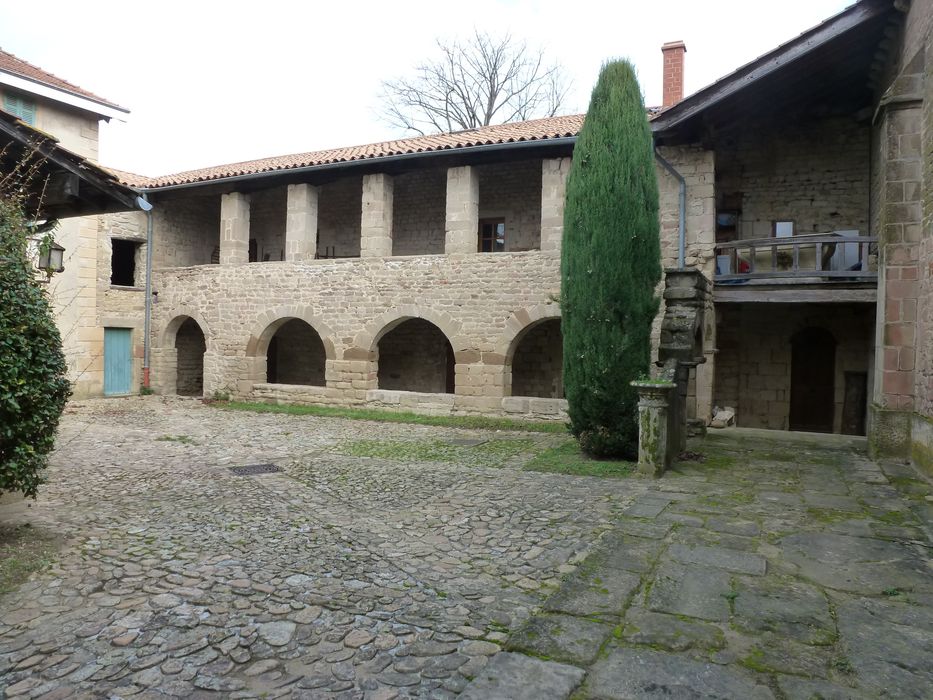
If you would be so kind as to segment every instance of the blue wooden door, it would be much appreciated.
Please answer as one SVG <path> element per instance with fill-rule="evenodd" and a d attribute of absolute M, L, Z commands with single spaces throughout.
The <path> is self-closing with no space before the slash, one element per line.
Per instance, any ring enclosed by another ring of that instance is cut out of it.
<path fill-rule="evenodd" d="M 104 345 L 104 395 L 111 395 L 127 394 L 131 392 L 132 376 L 132 358 L 131 343 L 132 329 L 124 328 L 105 328 Z"/>

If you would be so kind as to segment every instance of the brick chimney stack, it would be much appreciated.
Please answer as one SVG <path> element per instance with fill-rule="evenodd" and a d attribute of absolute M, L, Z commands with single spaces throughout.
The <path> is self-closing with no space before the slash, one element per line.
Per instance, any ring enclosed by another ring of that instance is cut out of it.
<path fill-rule="evenodd" d="M 676 41 L 663 44 L 661 48 L 663 56 L 663 98 L 662 107 L 667 108 L 682 100 L 684 92 L 683 84 L 684 74 L 684 55 L 686 51 L 686 47 L 683 41 Z"/>

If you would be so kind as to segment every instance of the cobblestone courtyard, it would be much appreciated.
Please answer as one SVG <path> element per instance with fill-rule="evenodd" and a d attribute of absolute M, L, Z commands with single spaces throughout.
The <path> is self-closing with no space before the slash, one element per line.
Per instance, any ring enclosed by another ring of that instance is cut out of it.
<path fill-rule="evenodd" d="M 47 486 L 34 506 L 0 508 L 0 525 L 29 522 L 66 540 L 55 564 L 0 600 L 0 686 L 7 697 L 460 697 L 479 698 L 645 697 L 794 698 L 928 697 L 933 683 L 933 573 L 930 563 L 931 486 L 907 465 L 868 462 L 851 440 L 777 441 L 764 435 L 716 435 L 690 446 L 706 459 L 685 462 L 659 482 L 540 473 L 521 469 L 533 456 L 565 440 L 550 434 L 505 433 L 218 410 L 195 401 L 148 397 L 73 403 L 65 415 Z M 283 472 L 239 477 L 229 467 L 274 462 Z"/>

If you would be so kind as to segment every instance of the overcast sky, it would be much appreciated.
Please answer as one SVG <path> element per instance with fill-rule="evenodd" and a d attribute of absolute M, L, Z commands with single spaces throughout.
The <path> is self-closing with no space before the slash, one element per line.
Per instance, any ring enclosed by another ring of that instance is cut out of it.
<path fill-rule="evenodd" d="M 467 2 L 409 1 L 351 2 L 161 0 L 142 4 L 116 0 L 46 0 L 0 3 L 0 47 L 132 111 L 125 121 L 102 125 L 100 159 L 105 165 L 149 175 L 289 153 L 373 142 L 404 135 L 377 118 L 380 80 L 404 74 L 435 50 L 435 41 L 470 34 L 474 27 L 493 33 L 505 32 L 544 48 L 550 59 L 564 66 L 574 85 L 566 113 L 584 112 L 602 61 L 625 56 L 635 63 L 648 105 L 661 103 L 661 43 L 681 39 L 686 42 L 686 91 L 688 95 L 846 7 L 852 0 L 786 0 L 778 4 L 740 0 L 604 0 L 471 0 Z"/>

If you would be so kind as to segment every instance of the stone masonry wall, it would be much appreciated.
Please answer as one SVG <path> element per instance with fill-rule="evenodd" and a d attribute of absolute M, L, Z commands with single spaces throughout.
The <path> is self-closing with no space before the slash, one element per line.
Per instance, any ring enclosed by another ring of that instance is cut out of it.
<path fill-rule="evenodd" d="M 536 250 L 540 248 L 542 167 L 540 159 L 479 166 L 479 218 L 505 218 L 506 251 Z"/>
<path fill-rule="evenodd" d="M 198 196 L 155 201 L 153 211 L 153 236 L 154 240 L 153 263 L 154 268 L 212 264 L 219 254 L 220 236 L 220 196 Z"/>
<path fill-rule="evenodd" d="M 203 395 L 203 358 L 206 347 L 204 335 L 193 320 L 189 319 L 181 325 L 176 335 L 175 346 L 177 353 L 177 377 L 176 390 L 179 395 L 199 396 Z"/>
<path fill-rule="evenodd" d="M 435 168 L 416 171 L 399 175 L 394 178 L 393 255 L 427 255 L 444 253 L 445 239 L 445 206 L 447 170 Z"/>
<path fill-rule="evenodd" d="M 804 126 L 781 127 L 773 124 L 743 130 L 730 148 L 718 148 L 716 175 L 719 196 L 734 201 L 741 197 L 741 213 L 738 229 L 738 238 L 765 238 L 773 236 L 773 222 L 777 220 L 794 220 L 796 234 L 819 233 L 855 229 L 867 236 L 869 229 L 869 128 L 849 118 L 815 120 Z"/>
<path fill-rule="evenodd" d="M 550 320 L 535 326 L 520 340 L 513 357 L 511 395 L 516 396 L 528 396 L 559 399 L 564 397 L 562 375 L 563 352 L 560 320 Z"/>
<path fill-rule="evenodd" d="M 252 390 L 265 382 L 265 350 L 260 341 L 263 331 L 279 318 L 305 318 L 320 334 L 327 352 L 326 387 L 302 396 L 321 403 L 360 404 L 367 400 L 367 392 L 377 389 L 378 363 L 376 341 L 382 331 L 402 319 L 420 317 L 435 324 L 451 342 L 456 358 L 456 412 L 503 412 L 507 351 L 522 330 L 541 319 L 559 316 L 559 307 L 550 299 L 559 289 L 559 257 L 553 254 L 528 252 L 491 255 L 431 256 L 361 259 L 316 260 L 303 263 L 272 263 L 166 269 L 156 271 L 154 285 L 161 295 L 153 310 L 153 378 L 157 387 L 171 386 L 170 378 L 160 377 L 160 348 L 168 325 L 181 315 L 194 317 L 206 332 L 205 394 L 226 390 L 243 397 L 280 394 L 278 389 Z M 510 404 L 509 412 L 521 415 L 536 412 L 526 401 Z M 542 403 L 539 410 L 557 419 L 560 407 Z"/>
<path fill-rule="evenodd" d="M 279 187 L 260 191 L 253 193 L 250 198 L 250 239 L 256 240 L 256 260 L 261 262 L 267 258 L 271 261 L 280 261 L 285 259 L 285 241 L 286 201 L 287 191 L 285 187 Z"/>
<path fill-rule="evenodd" d="M 318 242 L 318 251 L 321 255 L 334 254 L 338 257 L 356 257 L 360 255 L 361 215 L 362 217 L 362 177 L 351 177 L 341 179 L 321 186 L 319 197 Z"/>
<path fill-rule="evenodd" d="M 377 388 L 432 393 L 446 393 L 448 342 L 442 331 L 429 322 L 419 319 L 412 319 L 404 322 L 381 338 L 378 344 L 379 363 Z"/>
<path fill-rule="evenodd" d="M 274 382 L 282 384 L 297 384 L 317 386 L 325 386 L 325 376 L 326 354 L 320 338 L 313 328 L 303 321 L 293 320 L 282 325 L 275 334 L 276 360 L 276 376 Z"/>
<path fill-rule="evenodd" d="M 766 314 L 760 304 L 720 305 L 718 309 L 718 349 L 714 400 L 717 405 L 735 407 L 737 426 L 783 430 L 788 429 L 791 380 L 791 337 L 808 326 L 827 329 L 836 339 L 834 432 L 841 432 L 844 397 L 845 372 L 869 372 L 871 343 L 874 324 L 872 309 L 867 305 L 833 305 L 767 304 Z"/>

